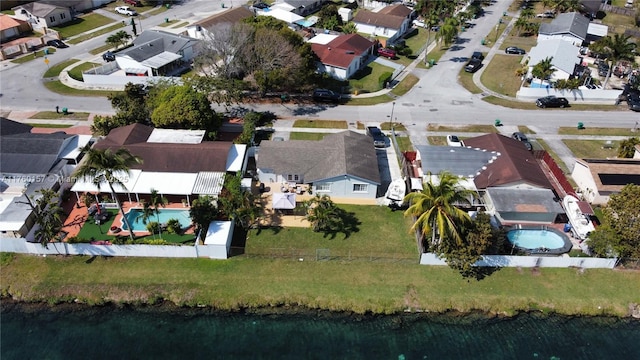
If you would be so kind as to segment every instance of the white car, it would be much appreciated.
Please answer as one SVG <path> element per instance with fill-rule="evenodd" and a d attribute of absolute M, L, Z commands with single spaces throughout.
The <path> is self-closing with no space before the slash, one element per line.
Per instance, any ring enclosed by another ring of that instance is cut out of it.
<path fill-rule="evenodd" d="M 127 6 L 122 6 L 120 7 L 116 7 L 115 10 L 118 13 L 123 15 L 132 16 L 136 16 L 137 14 L 137 12 L 129 7 Z"/>
<path fill-rule="evenodd" d="M 539 18 L 554 18 L 555 16 L 555 12 L 551 11 L 546 11 L 543 13 L 537 14 L 536 17 Z"/>
<path fill-rule="evenodd" d="M 464 143 L 455 135 L 448 135 L 446 138 L 447 144 L 448 146 L 455 147 L 464 147 Z"/>

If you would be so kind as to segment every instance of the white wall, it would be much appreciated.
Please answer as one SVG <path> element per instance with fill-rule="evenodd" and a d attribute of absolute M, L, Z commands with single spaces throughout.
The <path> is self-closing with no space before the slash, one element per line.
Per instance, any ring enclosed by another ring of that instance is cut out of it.
<path fill-rule="evenodd" d="M 569 267 L 588 268 L 605 268 L 614 269 L 618 258 L 595 258 L 573 257 L 553 257 L 531 256 L 516 256 L 486 255 L 483 259 L 476 263 L 476 266 L 503 267 L 544 267 L 565 268 Z M 434 265 L 447 266 L 446 262 L 433 253 L 421 253 L 420 265 Z"/>
<path fill-rule="evenodd" d="M 116 56 L 116 62 L 118 65 L 120 69 L 125 70 L 130 68 L 135 69 L 146 69 L 147 73 L 149 76 L 153 75 L 153 69 L 149 67 L 141 65 L 139 62 L 127 56 Z"/>
<path fill-rule="evenodd" d="M 576 46 L 581 46 L 583 42 L 583 40 L 576 37 L 568 34 L 562 35 L 549 35 L 539 34 L 538 37 L 537 41 L 540 42 L 544 40 L 556 39 L 560 39 L 568 42 Z"/>
<path fill-rule="evenodd" d="M 84 73 L 83 76 L 84 83 L 94 89 L 99 89 L 103 87 L 108 90 L 113 90 L 115 86 L 120 90 L 124 90 L 125 85 L 130 82 L 134 84 L 146 84 L 155 82 L 161 80 L 166 80 L 181 84 L 180 78 L 174 77 L 134 76 L 125 76 L 103 75 L 93 75 Z"/>
<path fill-rule="evenodd" d="M 570 102 L 574 101 L 578 102 L 583 101 L 610 102 L 611 105 L 615 104 L 617 97 L 621 94 L 621 90 L 613 90 L 591 89 L 577 90 L 571 91 L 567 90 L 563 91 L 559 91 L 553 88 L 548 89 L 544 88 L 535 88 L 521 87 L 516 95 L 517 99 L 524 100 L 530 100 L 534 101 L 538 98 L 550 95 L 554 95 L 560 97 L 566 97 Z"/>
<path fill-rule="evenodd" d="M 579 161 L 576 161 L 571 175 L 580 191 L 583 195 L 584 199 L 594 205 L 604 205 L 609 201 L 609 196 L 603 196 L 599 194 L 597 186 L 588 166 Z"/>

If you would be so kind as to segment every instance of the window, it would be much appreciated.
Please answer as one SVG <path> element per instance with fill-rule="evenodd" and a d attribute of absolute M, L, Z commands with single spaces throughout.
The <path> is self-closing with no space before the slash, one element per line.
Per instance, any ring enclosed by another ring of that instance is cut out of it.
<path fill-rule="evenodd" d="M 331 184 L 329 183 L 321 183 L 316 185 L 316 192 L 330 192 L 331 190 Z"/>
<path fill-rule="evenodd" d="M 288 174 L 287 176 L 287 180 L 289 181 L 293 181 L 298 182 L 299 180 L 299 175 L 295 174 L 296 175 Z"/>
<path fill-rule="evenodd" d="M 56 20 L 54 16 L 50 16 L 49 18 L 50 22 L 54 23 L 55 21 L 56 23 Z"/>
<path fill-rule="evenodd" d="M 61 20 L 66 18 L 66 14 L 65 13 L 61 13 L 60 16 Z"/>
<path fill-rule="evenodd" d="M 353 192 L 367 192 L 367 184 L 353 184 Z"/>

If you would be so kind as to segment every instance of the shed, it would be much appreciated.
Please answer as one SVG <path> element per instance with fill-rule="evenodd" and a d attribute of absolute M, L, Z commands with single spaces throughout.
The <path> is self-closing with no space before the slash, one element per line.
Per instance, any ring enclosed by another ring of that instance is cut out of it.
<path fill-rule="evenodd" d="M 344 23 L 345 23 L 352 20 L 353 18 L 353 10 L 346 7 L 343 7 L 338 9 L 338 14 L 341 18 Z"/>
<path fill-rule="evenodd" d="M 234 226 L 233 221 L 212 221 L 209 225 L 205 239 L 204 244 L 207 248 L 207 253 L 210 258 L 215 259 L 227 259 L 231 245 L 233 234 L 233 230 Z"/>

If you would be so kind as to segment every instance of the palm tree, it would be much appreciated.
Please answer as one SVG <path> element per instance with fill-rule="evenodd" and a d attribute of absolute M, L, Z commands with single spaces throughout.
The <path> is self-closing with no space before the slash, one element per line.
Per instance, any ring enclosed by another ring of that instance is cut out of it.
<path fill-rule="evenodd" d="M 559 13 L 568 12 L 580 11 L 583 7 L 580 0 L 555 0 L 553 1 L 552 2 L 552 6 L 555 11 Z"/>
<path fill-rule="evenodd" d="M 597 41 L 594 45 L 594 51 L 602 53 L 609 63 L 609 69 L 603 87 L 605 89 L 607 85 L 612 73 L 614 65 L 619 61 L 623 60 L 634 61 L 636 44 L 628 40 L 632 37 L 630 35 L 626 36 L 621 34 L 615 34 L 614 37 L 608 36 Z"/>
<path fill-rule="evenodd" d="M 310 222 L 314 232 L 333 230 L 337 229 L 339 226 L 341 221 L 339 212 L 337 207 L 328 195 L 317 195 L 311 199 L 304 202 L 304 206 L 307 211 L 305 218 Z"/>
<path fill-rule="evenodd" d="M 519 18 L 523 18 L 527 20 L 531 19 L 535 16 L 534 11 L 533 9 L 529 8 L 525 9 L 523 9 L 520 13 Z"/>
<path fill-rule="evenodd" d="M 440 28 L 436 36 L 436 39 L 443 42 L 447 48 L 453 42 L 455 38 L 458 34 L 458 29 L 459 23 L 457 19 L 452 17 L 453 18 L 447 18 L 444 23 Z"/>
<path fill-rule="evenodd" d="M 140 214 L 136 219 L 135 221 L 141 220 L 144 225 L 148 225 L 148 221 L 155 213 L 154 208 L 147 202 L 145 200 L 141 200 L 142 206 L 142 210 Z M 152 232 L 153 236 L 154 240 L 155 238 L 155 232 Z"/>
<path fill-rule="evenodd" d="M 107 184 L 122 216 L 123 221 L 129 230 L 129 235 L 132 241 L 134 240 L 132 228 L 124 212 L 122 205 L 119 201 L 116 193 L 114 189 L 114 184 L 124 188 L 124 185 L 120 177 L 130 175 L 130 167 L 136 164 L 142 163 L 142 159 L 131 154 L 127 149 L 121 148 L 114 152 L 109 149 L 101 150 L 102 149 L 89 148 L 86 153 L 84 162 L 76 169 L 76 177 L 86 177 L 92 179 L 93 184 L 99 187 L 103 184 Z"/>
<path fill-rule="evenodd" d="M 404 202 L 410 204 L 409 208 L 404 212 L 404 216 L 413 216 L 417 219 L 410 230 L 414 232 L 419 229 L 424 237 L 431 234 L 430 247 L 438 251 L 443 241 L 455 241 L 454 245 L 462 246 L 463 242 L 461 235 L 461 226 L 470 221 L 469 214 L 454 205 L 459 204 L 470 204 L 470 200 L 474 195 L 473 191 L 462 188 L 459 184 L 459 178 L 448 172 L 441 172 L 436 183 L 431 179 L 423 184 L 423 190 L 419 192 L 413 192 L 405 196 Z"/>
<path fill-rule="evenodd" d="M 159 226 L 159 235 L 162 240 L 162 224 L 160 224 L 159 211 L 158 206 L 164 208 L 168 204 L 168 200 L 163 196 L 159 194 L 157 190 L 152 188 L 150 194 L 150 202 L 149 206 L 153 209 L 153 213 L 155 213 Z"/>
<path fill-rule="evenodd" d="M 27 203 L 31 208 L 35 223 L 40 227 L 34 233 L 36 240 L 37 238 L 43 247 L 48 248 L 48 244 L 60 231 L 62 229 L 63 223 L 64 212 L 58 201 L 56 192 L 50 189 L 42 189 L 37 191 L 42 195 L 37 199 L 33 197 L 27 197 Z"/>
<path fill-rule="evenodd" d="M 547 57 L 534 65 L 532 71 L 532 75 L 537 78 L 543 80 L 548 80 L 555 71 L 553 68 L 553 57 Z"/>
<path fill-rule="evenodd" d="M 520 35 L 523 30 L 527 31 L 526 30 L 529 25 L 529 23 L 528 19 L 525 18 L 521 16 L 521 17 L 518 18 L 514 24 L 514 26 L 517 30 L 517 36 L 521 36 Z"/>
<path fill-rule="evenodd" d="M 357 28 L 354 22 L 349 22 L 342 27 L 342 32 L 345 34 L 353 34 L 357 33 Z"/>

